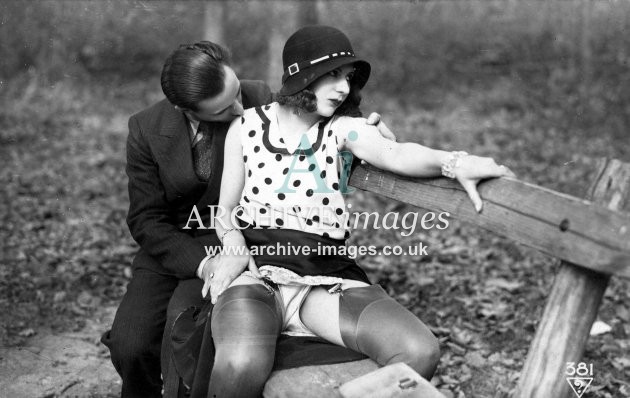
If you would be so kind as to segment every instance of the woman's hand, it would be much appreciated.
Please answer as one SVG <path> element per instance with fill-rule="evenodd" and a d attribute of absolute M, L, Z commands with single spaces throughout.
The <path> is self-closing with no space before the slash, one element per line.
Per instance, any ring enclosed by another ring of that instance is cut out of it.
<path fill-rule="evenodd" d="M 465 190 L 473 203 L 477 213 L 482 210 L 483 204 L 477 189 L 477 184 L 484 179 L 496 177 L 515 177 L 515 175 L 510 169 L 503 165 L 498 165 L 492 158 L 486 157 L 482 157 L 471 155 L 467 155 L 460 158 L 457 167 L 453 169 L 455 177 Z"/>
<path fill-rule="evenodd" d="M 215 264 L 208 264 L 203 271 L 203 275 L 204 285 L 202 291 L 202 295 L 205 299 L 209 290 L 212 304 L 216 304 L 219 295 L 223 293 L 238 276 L 247 268 L 259 279 L 261 276 L 252 256 L 248 254 L 244 255 L 224 254 L 220 254 L 213 258 Z"/>

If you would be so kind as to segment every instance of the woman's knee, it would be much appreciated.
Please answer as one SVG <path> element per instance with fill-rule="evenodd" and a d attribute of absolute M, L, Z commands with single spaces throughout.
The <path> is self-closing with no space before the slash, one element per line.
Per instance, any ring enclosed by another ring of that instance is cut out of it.
<path fill-rule="evenodd" d="M 210 379 L 209 392 L 208 397 L 257 397 L 262 395 L 262 391 L 265 383 L 272 371 L 274 359 L 274 349 L 269 351 L 265 350 L 251 349 L 245 346 L 237 347 L 228 347 L 225 346 L 217 348 L 214 364 Z"/>
<path fill-rule="evenodd" d="M 417 334 L 413 335 L 408 335 L 401 339 L 399 351 L 401 355 L 397 358 L 397 362 L 403 362 L 407 364 L 426 379 L 431 379 L 439 363 L 440 357 L 440 352 L 439 343 L 435 336 L 426 336 L 426 334 Z"/>
<path fill-rule="evenodd" d="M 396 311 L 395 309 L 391 309 L 392 314 L 398 314 L 390 319 L 392 326 L 396 331 L 395 338 L 388 340 L 385 349 L 389 351 L 390 358 L 390 362 L 404 362 L 425 378 L 430 379 L 437 368 L 440 358 L 440 353 L 439 342 L 426 325 L 420 321 L 417 317 L 409 312 Z"/>
<path fill-rule="evenodd" d="M 231 348 L 226 347 L 225 349 L 217 349 L 215 361 L 215 367 L 219 367 L 236 379 L 249 378 L 257 378 L 260 374 L 265 380 L 272 369 L 274 359 L 273 350 L 265 354 L 265 351 L 247 349 L 247 347 Z"/>
<path fill-rule="evenodd" d="M 349 347 L 365 353 L 382 365 L 398 362 L 405 362 L 425 378 L 431 378 L 439 362 L 440 354 L 438 341 L 428 328 L 415 315 L 391 298 L 380 288 L 372 287 L 365 288 L 349 289 L 345 295 L 341 297 L 340 314 L 340 324 L 345 343 Z"/>

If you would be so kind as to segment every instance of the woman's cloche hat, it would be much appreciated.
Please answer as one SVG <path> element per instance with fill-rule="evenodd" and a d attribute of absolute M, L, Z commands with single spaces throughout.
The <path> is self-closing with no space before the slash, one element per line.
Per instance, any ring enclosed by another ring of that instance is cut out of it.
<path fill-rule="evenodd" d="M 351 44 L 347 36 L 339 30 L 329 26 L 314 25 L 301 28 L 288 39 L 284 47 L 282 56 L 284 73 L 282 77 L 283 86 L 278 93 L 282 95 L 292 95 L 304 89 L 320 77 L 333 70 L 348 64 L 354 64 L 355 68 L 353 83 L 362 88 L 366 83 L 369 77 L 371 69 L 370 64 L 364 60 L 356 58 Z"/>

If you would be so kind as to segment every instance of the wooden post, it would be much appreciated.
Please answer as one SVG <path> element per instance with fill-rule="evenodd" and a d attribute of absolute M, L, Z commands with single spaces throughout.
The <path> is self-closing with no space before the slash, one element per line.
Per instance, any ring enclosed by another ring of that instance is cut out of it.
<path fill-rule="evenodd" d="M 561 398 L 569 396 L 571 388 L 566 379 L 567 363 L 574 362 L 576 368 L 582 357 L 588 336 L 610 277 L 567 262 L 562 262 L 560 270 L 556 277 L 542 318 L 528 354 L 521 376 L 515 397 L 524 398 Z M 596 203 L 605 205 L 612 210 L 621 210 L 628 205 L 630 194 L 630 164 L 625 164 L 616 160 L 606 160 L 601 163 L 600 172 L 591 189 L 589 196 Z"/>

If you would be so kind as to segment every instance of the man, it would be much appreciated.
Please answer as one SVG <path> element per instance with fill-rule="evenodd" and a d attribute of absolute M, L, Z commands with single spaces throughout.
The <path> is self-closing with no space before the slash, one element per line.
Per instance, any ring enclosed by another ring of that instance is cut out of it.
<path fill-rule="evenodd" d="M 224 48 L 211 42 L 200 42 L 182 46 L 168 57 L 162 70 L 161 85 L 166 99 L 132 116 L 129 121 L 129 134 L 127 142 L 127 169 L 130 204 L 127 221 L 132 236 L 141 247 L 133 262 L 133 275 L 116 315 L 111 330 L 103 334 L 102 341 L 110 349 L 112 362 L 123 380 L 122 397 L 160 397 L 162 388 L 160 361 L 161 344 L 168 310 L 172 314 L 200 302 L 202 281 L 198 289 L 179 289 L 175 303 L 168 304 L 180 280 L 194 278 L 207 279 L 216 259 L 207 257 L 204 245 L 220 245 L 213 229 L 181 229 L 186 225 L 194 205 L 199 210 L 201 218 L 206 223 L 210 217 L 208 206 L 218 204 L 225 135 L 231 121 L 242 114 L 243 109 L 271 102 L 271 91 L 262 81 L 239 81 L 230 65 L 229 52 Z M 380 125 L 383 135 L 391 135 L 385 126 Z"/>

